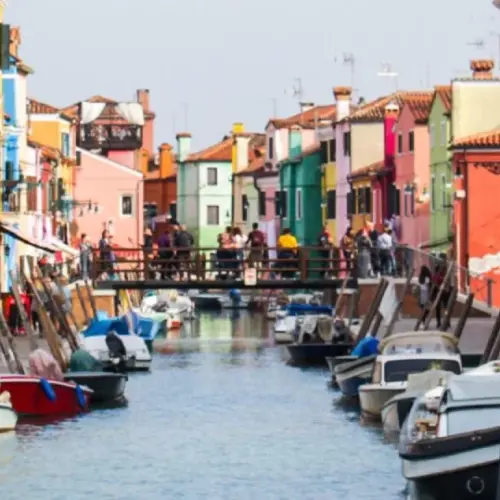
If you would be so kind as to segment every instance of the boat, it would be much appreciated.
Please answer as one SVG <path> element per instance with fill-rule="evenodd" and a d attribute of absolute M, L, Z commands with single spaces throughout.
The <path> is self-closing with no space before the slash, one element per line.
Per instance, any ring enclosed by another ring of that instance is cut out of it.
<path fill-rule="evenodd" d="M 380 346 L 381 354 L 377 356 L 374 365 L 371 383 L 364 384 L 359 387 L 359 395 L 362 417 L 373 420 L 380 420 L 382 408 L 387 401 L 395 396 L 404 392 L 407 387 L 407 379 L 410 374 L 422 372 L 431 369 L 439 369 L 456 373 L 462 373 L 461 356 L 457 346 L 458 340 L 451 334 L 439 331 L 425 331 L 394 334 L 381 341 Z"/>
<path fill-rule="evenodd" d="M 388 435 L 400 432 L 401 428 L 411 409 L 416 399 L 431 389 L 442 386 L 453 372 L 438 370 L 429 370 L 424 372 L 411 374 L 408 377 L 406 390 L 402 393 L 388 400 L 383 406 L 381 410 L 381 417 L 384 433 Z"/>
<path fill-rule="evenodd" d="M 399 454 L 402 461 L 403 476 L 409 481 L 409 489 L 416 498 L 429 498 L 442 500 L 493 499 L 497 498 L 500 463 L 500 412 L 500 373 L 478 375 L 469 373 L 449 378 L 440 398 L 434 418 L 424 419 L 416 419 L 414 414 L 418 409 L 415 404 L 402 431 L 399 446 Z"/>
<path fill-rule="evenodd" d="M 96 404 L 124 403 L 126 401 L 125 392 L 126 383 L 128 379 L 127 375 L 122 373 L 102 372 L 80 372 L 68 372 L 64 374 L 64 380 L 73 382 L 82 386 L 86 386 L 92 390 L 91 403 Z"/>
<path fill-rule="evenodd" d="M 4 391 L 0 393 L 0 433 L 12 431 L 15 429 L 18 420 L 18 416 L 12 406 L 10 393 L 8 391 Z"/>
<path fill-rule="evenodd" d="M 101 362 L 105 370 L 114 370 L 118 363 L 124 371 L 146 371 L 150 369 L 152 361 L 152 357 L 145 340 L 135 333 L 132 323 L 139 323 L 133 312 L 129 313 L 121 318 L 94 319 L 90 324 L 81 334 L 83 347 L 96 359 Z"/>
<path fill-rule="evenodd" d="M 49 417 L 72 416 L 88 411 L 90 399 L 92 395 L 92 389 L 71 382 L 51 380 L 42 377 L 17 374 L 1 374 L 0 379 L 1 389 L 10 393 L 12 407 L 20 417 Z"/>

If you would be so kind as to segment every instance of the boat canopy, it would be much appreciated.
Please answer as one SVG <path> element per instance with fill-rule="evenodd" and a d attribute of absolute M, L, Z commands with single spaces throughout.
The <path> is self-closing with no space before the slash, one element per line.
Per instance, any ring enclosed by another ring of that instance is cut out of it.
<path fill-rule="evenodd" d="M 435 353 L 439 352 L 458 353 L 458 340 L 452 335 L 448 333 L 439 331 L 431 332 L 413 332 L 394 334 L 381 341 L 380 346 L 380 350 L 383 355 L 402 354 L 407 354 L 412 353 L 416 354 L 423 353 Z"/>
<path fill-rule="evenodd" d="M 460 401 L 483 400 L 489 400 L 500 399 L 500 375 L 489 375 L 479 376 L 467 373 L 463 375 L 455 376 L 449 378 L 445 395 L 447 402 L 451 403 Z"/>
<path fill-rule="evenodd" d="M 308 314 L 322 314 L 333 315 L 334 308 L 330 306 L 307 304 L 290 303 L 287 307 L 287 314 L 291 316 L 301 315 Z"/>

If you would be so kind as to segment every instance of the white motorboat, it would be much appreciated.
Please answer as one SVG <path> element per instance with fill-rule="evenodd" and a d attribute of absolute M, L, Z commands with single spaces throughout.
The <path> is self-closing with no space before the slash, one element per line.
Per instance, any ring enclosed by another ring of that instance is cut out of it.
<path fill-rule="evenodd" d="M 17 424 L 18 416 L 12 406 L 10 399 L 10 393 L 6 391 L 0 393 L 0 432 L 6 432 L 13 431 Z"/>
<path fill-rule="evenodd" d="M 421 405 L 420 401 L 416 402 L 402 430 L 399 451 L 403 466 L 403 475 L 409 482 L 411 492 L 418 498 L 436 498 L 440 500 L 473 499 L 496 499 L 499 478 L 500 456 L 500 373 L 488 374 L 483 370 L 480 376 L 468 373 L 450 377 L 436 406 L 435 417 L 421 418 L 418 414 Z"/>
<path fill-rule="evenodd" d="M 297 316 L 292 316 L 288 314 L 287 310 L 279 310 L 276 315 L 276 319 L 274 327 L 274 339 L 276 343 L 290 343 L 294 341 L 294 334 L 296 329 L 297 321 Z"/>
<path fill-rule="evenodd" d="M 461 356 L 458 350 L 456 338 L 450 334 L 439 331 L 434 332 L 414 332 L 395 334 L 383 340 L 380 344 L 381 354 L 377 356 L 374 366 L 371 383 L 360 386 L 359 391 L 360 406 L 362 414 L 365 418 L 377 420 L 381 420 L 381 411 L 386 402 L 407 389 L 407 379 L 410 374 L 423 372 L 433 368 L 458 373 L 462 372 Z"/>

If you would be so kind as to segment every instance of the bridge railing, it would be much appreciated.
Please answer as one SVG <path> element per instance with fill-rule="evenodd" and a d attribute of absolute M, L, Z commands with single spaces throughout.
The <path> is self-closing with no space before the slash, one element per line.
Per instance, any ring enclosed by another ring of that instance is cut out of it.
<path fill-rule="evenodd" d="M 284 254 L 285 249 L 274 248 L 249 248 L 241 250 L 223 249 L 212 247 L 188 248 L 157 248 L 153 250 L 140 248 L 113 248 L 112 254 L 104 254 L 97 250 L 93 251 L 92 268 L 92 280 L 111 278 L 116 273 L 125 272 L 131 280 L 153 280 L 159 278 L 173 278 L 194 281 L 216 280 L 221 274 L 231 274 L 237 278 L 242 277 L 245 269 L 254 268 L 258 280 L 272 279 L 278 276 L 287 277 L 296 277 L 302 281 L 332 277 L 344 277 L 347 271 L 353 271 L 354 262 L 348 262 L 341 257 L 338 249 L 315 246 L 305 246 L 297 249 L 294 254 Z"/>

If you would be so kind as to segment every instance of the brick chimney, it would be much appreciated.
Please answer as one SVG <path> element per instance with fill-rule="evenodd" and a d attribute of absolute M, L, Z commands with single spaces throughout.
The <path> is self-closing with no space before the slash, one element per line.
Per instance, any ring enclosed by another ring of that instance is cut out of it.
<path fill-rule="evenodd" d="M 172 149 L 173 149 L 171 145 L 167 143 L 162 143 L 159 148 L 159 162 L 160 178 L 164 179 L 170 176 L 175 173 L 174 168 L 174 161 Z"/>
<path fill-rule="evenodd" d="M 192 137 L 190 133 L 185 132 L 183 133 L 179 133 L 176 135 L 177 145 L 177 152 L 180 163 L 181 162 L 185 161 L 186 157 L 190 154 L 191 139 Z"/>
<path fill-rule="evenodd" d="M 10 32 L 10 40 L 9 51 L 10 55 L 17 57 L 18 57 L 19 51 L 19 45 L 20 47 L 22 41 L 21 38 L 21 32 L 20 27 L 11 27 Z"/>
<path fill-rule="evenodd" d="M 352 87 L 343 86 L 333 87 L 333 92 L 335 100 L 336 106 L 336 116 L 337 120 L 342 120 L 350 114 L 350 107 L 352 91 Z"/>
<path fill-rule="evenodd" d="M 472 72 L 473 79 L 478 80 L 491 80 L 493 77 L 492 71 L 494 67 L 494 61 L 489 59 L 485 59 L 479 60 L 471 60 L 470 64 L 470 68 Z"/>
<path fill-rule="evenodd" d="M 304 113 L 310 110 L 315 106 L 313 102 L 300 102 L 300 107 L 301 113 Z"/>
<path fill-rule="evenodd" d="M 137 102 L 141 104 L 143 108 L 144 112 L 150 111 L 150 94 L 149 89 L 138 89 L 136 92 L 137 98 Z"/>

